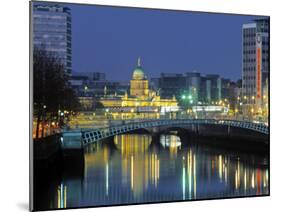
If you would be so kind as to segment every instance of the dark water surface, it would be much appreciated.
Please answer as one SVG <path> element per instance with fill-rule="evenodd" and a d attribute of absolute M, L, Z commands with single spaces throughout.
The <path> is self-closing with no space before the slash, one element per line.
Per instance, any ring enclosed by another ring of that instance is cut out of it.
<path fill-rule="evenodd" d="M 155 140 L 150 135 L 142 134 L 128 134 L 115 136 L 112 141 L 89 145 L 84 154 L 85 164 L 81 174 L 51 173 L 46 183 L 40 182 L 36 189 L 36 209 L 49 209 L 73 207 L 98 206 L 116 204 L 127 204 L 134 203 L 204 199 L 226 197 L 257 195 L 265 195 L 269 193 L 268 177 L 268 160 L 266 155 L 249 154 L 212 147 L 185 140 L 181 140 L 177 135 L 162 135 Z"/>

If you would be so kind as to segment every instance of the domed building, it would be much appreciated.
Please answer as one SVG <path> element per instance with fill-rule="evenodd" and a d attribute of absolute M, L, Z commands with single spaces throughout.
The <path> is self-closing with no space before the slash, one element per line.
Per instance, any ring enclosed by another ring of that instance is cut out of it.
<path fill-rule="evenodd" d="M 138 58 L 137 65 L 133 71 L 132 78 L 130 82 L 129 96 L 127 92 L 121 96 L 104 95 L 106 96 L 100 98 L 100 101 L 104 106 L 107 112 L 111 118 L 115 119 L 146 118 L 158 118 L 167 112 L 171 114 L 171 115 L 177 111 L 178 111 L 178 103 L 175 97 L 168 99 L 163 99 L 158 95 L 156 91 L 149 89 L 149 81 L 146 76 L 142 67 L 140 58 Z"/>
<path fill-rule="evenodd" d="M 137 67 L 134 69 L 133 74 L 132 80 L 130 82 L 130 94 L 131 96 L 142 97 L 147 97 L 149 94 L 149 86 L 148 81 L 141 66 L 140 57 L 138 59 Z"/>

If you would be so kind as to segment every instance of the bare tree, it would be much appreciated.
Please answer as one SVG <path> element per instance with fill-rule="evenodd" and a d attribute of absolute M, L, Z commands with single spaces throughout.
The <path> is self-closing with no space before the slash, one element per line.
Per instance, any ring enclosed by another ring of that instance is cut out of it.
<path fill-rule="evenodd" d="M 69 77 L 65 71 L 64 65 L 56 55 L 52 54 L 47 51 L 43 48 L 35 48 L 33 57 L 34 85 L 34 115 L 36 115 L 37 122 L 36 129 L 36 139 L 39 135 L 39 127 L 41 123 L 43 127 L 42 132 L 42 136 L 44 136 L 44 124 L 46 120 L 47 114 L 49 114 L 49 118 L 58 120 L 59 116 L 58 111 L 63 110 L 75 111 L 79 109 L 79 105 L 78 100 L 68 81 Z"/>

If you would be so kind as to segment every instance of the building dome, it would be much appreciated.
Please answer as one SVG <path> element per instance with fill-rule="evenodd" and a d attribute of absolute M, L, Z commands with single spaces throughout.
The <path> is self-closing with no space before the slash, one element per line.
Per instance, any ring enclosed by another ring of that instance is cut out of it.
<path fill-rule="evenodd" d="M 143 71 L 141 67 L 137 67 L 134 71 L 133 74 L 133 79 L 137 80 L 141 80 L 145 78 L 144 72 Z"/>
<path fill-rule="evenodd" d="M 143 70 L 141 66 L 140 59 L 139 57 L 138 60 L 137 67 L 134 69 L 133 74 L 133 79 L 136 80 L 141 80 L 145 79 L 145 75 Z"/>

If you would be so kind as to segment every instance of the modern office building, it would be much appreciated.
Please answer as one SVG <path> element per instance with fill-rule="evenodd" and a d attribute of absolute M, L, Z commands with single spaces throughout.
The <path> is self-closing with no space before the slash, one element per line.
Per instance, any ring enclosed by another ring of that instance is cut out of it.
<path fill-rule="evenodd" d="M 237 96 L 238 91 L 238 87 L 237 82 L 231 81 L 230 79 L 222 78 L 221 81 L 221 98 L 225 104 L 229 105 L 229 108 L 233 110 L 237 109 L 237 100 L 238 94 Z"/>
<path fill-rule="evenodd" d="M 219 75 L 208 75 L 204 76 L 197 72 L 188 72 L 184 74 L 176 74 L 162 73 L 159 79 L 158 90 L 160 90 L 160 95 L 165 98 L 172 97 L 174 94 L 179 101 L 180 99 L 182 103 L 189 101 L 189 104 L 195 105 L 199 103 L 202 104 L 213 104 L 221 100 L 221 79 Z"/>
<path fill-rule="evenodd" d="M 71 74 L 72 68 L 72 43 L 71 28 L 72 24 L 71 17 L 71 13 L 69 8 L 50 4 L 46 5 L 42 4 L 38 5 L 33 5 L 32 15 L 33 19 L 33 40 L 34 48 L 43 48 L 49 53 L 60 59 L 65 68 L 66 73 Z"/>
<path fill-rule="evenodd" d="M 187 85 L 189 95 L 193 96 L 192 97 L 192 101 L 197 104 L 197 103 L 200 99 L 200 91 L 201 77 L 200 73 L 196 72 L 187 72 L 185 76 L 186 78 L 186 87 Z"/>
<path fill-rule="evenodd" d="M 79 97 L 94 97 L 98 98 L 107 95 L 123 94 L 128 91 L 129 85 L 127 82 L 122 82 L 110 81 L 106 80 L 106 76 L 105 73 L 101 72 L 73 72 L 71 77 L 69 81 L 71 85 L 74 89 Z"/>
<path fill-rule="evenodd" d="M 219 75 L 213 74 L 208 74 L 210 75 L 206 75 L 207 82 L 206 82 L 208 86 L 207 87 L 207 93 L 210 93 L 211 95 L 210 100 L 215 101 L 220 101 L 221 99 L 221 79 Z M 209 97 L 209 94 L 208 95 Z"/>
<path fill-rule="evenodd" d="M 82 76 L 86 77 L 90 80 L 97 81 L 106 81 L 106 74 L 102 72 L 74 72 L 73 71 L 72 76 Z"/>
<path fill-rule="evenodd" d="M 158 89 L 161 96 L 161 97 L 166 98 L 170 98 L 174 96 L 175 96 L 178 98 L 180 98 L 180 96 L 183 90 L 186 89 L 186 80 L 183 74 L 165 73 L 161 73 L 160 77 L 158 81 Z"/>
<path fill-rule="evenodd" d="M 259 19 L 247 24 L 243 24 L 242 29 L 242 39 L 243 37 L 242 46 L 242 92 L 243 104 L 245 105 L 244 110 L 245 113 L 249 112 L 256 113 L 261 112 L 262 108 L 267 104 L 268 98 L 268 90 L 269 66 L 269 19 Z"/>

